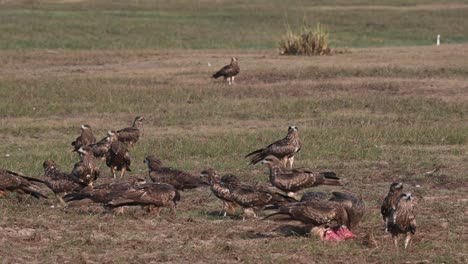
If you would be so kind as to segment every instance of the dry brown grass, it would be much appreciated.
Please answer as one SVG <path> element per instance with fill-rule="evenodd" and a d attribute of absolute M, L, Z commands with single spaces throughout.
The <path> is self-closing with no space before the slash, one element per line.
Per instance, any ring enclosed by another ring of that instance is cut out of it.
<path fill-rule="evenodd" d="M 354 49 L 343 55 L 307 58 L 278 56 L 274 51 L 178 51 L 66 51 L 0 52 L 0 96 L 5 99 L 0 101 L 0 167 L 16 170 L 35 176 L 40 175 L 42 160 L 56 158 L 64 170 L 70 170 L 76 159 L 69 143 L 77 136 L 79 124 L 86 122 L 93 127 L 99 138 L 109 129 L 127 126 L 136 114 L 146 116 L 145 135 L 132 151 L 134 173 L 144 173 L 143 157 L 148 154 L 160 155 L 167 164 L 196 173 L 207 167 L 214 167 L 222 172 L 233 172 L 248 182 L 266 181 L 266 169 L 260 166 L 247 167 L 243 155 L 284 135 L 287 125 L 297 124 L 305 147 L 296 158 L 297 166 L 335 170 L 348 184 L 342 188 L 363 198 L 369 209 L 358 231 L 358 239 L 340 244 L 324 243 L 313 237 L 304 236 L 299 223 L 288 223 L 220 218 L 217 214 L 222 205 L 205 189 L 183 192 L 176 220 L 165 210 L 159 220 L 146 215 L 138 208 L 130 209 L 125 215 L 116 216 L 97 210 L 91 213 L 50 207 L 47 202 L 30 200 L 20 202 L 14 197 L 0 198 L 0 262 L 38 263 L 51 262 L 148 263 L 155 262 L 225 262 L 370 263 L 462 263 L 467 261 L 466 249 L 467 157 L 468 152 L 466 115 L 468 111 L 467 64 L 468 45 L 453 45 L 440 47 L 411 47 L 376 49 Z M 397 256 L 390 238 L 382 229 L 379 206 L 392 180 L 403 181 L 418 199 L 418 230 L 408 251 Z M 241 70 L 236 86 L 229 86 L 208 78 L 214 69 L 225 64 L 230 55 L 238 56 Z M 101 164 L 105 176 L 109 176 L 108 168 Z M 318 190 L 331 191 L 337 189 L 325 187 Z"/>

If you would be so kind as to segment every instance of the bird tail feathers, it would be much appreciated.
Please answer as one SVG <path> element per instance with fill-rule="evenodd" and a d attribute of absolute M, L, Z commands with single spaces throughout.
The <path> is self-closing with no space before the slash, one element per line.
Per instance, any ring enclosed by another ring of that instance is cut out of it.
<path fill-rule="evenodd" d="M 324 176 L 324 184 L 327 185 L 338 185 L 338 186 L 342 185 L 341 180 L 339 177 L 336 177 L 336 173 L 332 172 L 324 172 L 320 173 Z"/>

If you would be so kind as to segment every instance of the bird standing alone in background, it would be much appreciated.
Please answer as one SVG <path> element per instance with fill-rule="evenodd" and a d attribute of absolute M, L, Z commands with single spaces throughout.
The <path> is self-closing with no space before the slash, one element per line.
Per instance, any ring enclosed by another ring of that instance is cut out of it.
<path fill-rule="evenodd" d="M 239 74 L 240 70 L 240 68 L 238 64 L 238 61 L 236 57 L 232 57 L 231 59 L 231 63 L 223 67 L 218 71 L 212 75 L 212 78 L 224 77 L 225 81 L 227 79 L 229 85 L 234 84 L 234 80 L 235 76 Z"/>

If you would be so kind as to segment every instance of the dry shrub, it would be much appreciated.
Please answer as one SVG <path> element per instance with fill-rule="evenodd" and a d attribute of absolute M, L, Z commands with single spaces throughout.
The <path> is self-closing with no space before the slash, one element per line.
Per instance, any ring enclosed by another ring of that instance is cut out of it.
<path fill-rule="evenodd" d="M 318 22 L 314 29 L 313 27 L 303 24 L 301 31 L 299 34 L 294 33 L 289 26 L 286 34 L 283 38 L 279 43 L 279 50 L 281 55 L 306 55 L 310 56 L 315 55 L 329 55 L 331 51 L 329 44 L 329 38 L 328 33 Z"/>

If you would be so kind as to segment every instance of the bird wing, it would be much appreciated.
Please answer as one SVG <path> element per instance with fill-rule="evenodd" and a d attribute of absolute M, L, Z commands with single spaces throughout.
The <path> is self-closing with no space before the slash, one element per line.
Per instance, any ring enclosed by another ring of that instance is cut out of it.
<path fill-rule="evenodd" d="M 127 128 L 122 129 L 118 131 L 117 132 L 117 133 L 119 140 L 124 141 L 138 140 L 140 132 L 138 128 L 130 127 Z"/>

